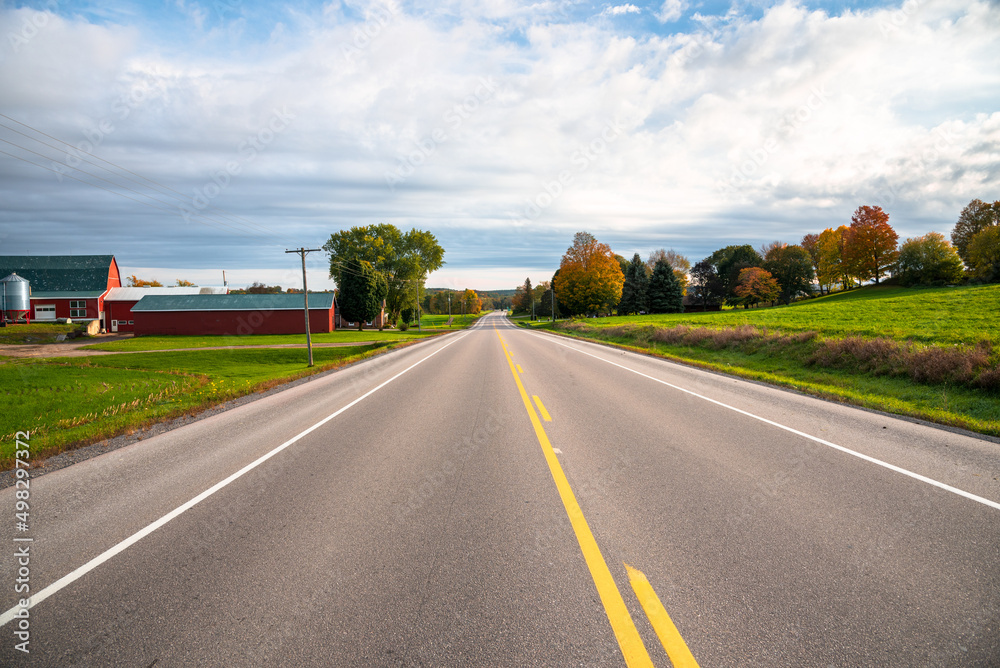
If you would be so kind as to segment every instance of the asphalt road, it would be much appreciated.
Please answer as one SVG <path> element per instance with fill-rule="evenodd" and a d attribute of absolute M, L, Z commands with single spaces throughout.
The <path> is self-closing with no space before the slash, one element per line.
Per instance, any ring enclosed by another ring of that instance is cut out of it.
<path fill-rule="evenodd" d="M 596 345 L 516 329 L 492 315 L 470 330 L 427 341 L 30 481 L 28 530 L 17 530 L 15 487 L 0 491 L 2 545 L 0 665 L 78 666 L 531 666 L 643 664 L 721 666 L 1000 666 L 1000 444 Z M 25 619 L 17 617 L 20 579 L 35 597 Z"/>

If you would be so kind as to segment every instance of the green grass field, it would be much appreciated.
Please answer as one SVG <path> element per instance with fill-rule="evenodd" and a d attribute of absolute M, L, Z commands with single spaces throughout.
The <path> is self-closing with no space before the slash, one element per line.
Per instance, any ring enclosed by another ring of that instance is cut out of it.
<path fill-rule="evenodd" d="M 470 314 L 464 316 L 460 313 L 452 315 L 453 321 L 450 328 L 447 324 L 449 317 L 447 314 L 423 314 L 420 320 L 422 329 L 440 330 L 457 329 L 473 324 L 478 318 L 485 314 L 485 312 L 477 314 Z M 412 323 L 408 332 L 414 332 L 418 329 L 416 323 Z"/>
<path fill-rule="evenodd" d="M 719 312 L 652 315 L 588 319 L 588 324 L 604 327 L 628 323 L 663 326 L 687 325 L 709 327 L 729 327 L 748 324 L 791 332 L 815 331 L 824 336 L 882 336 L 898 340 L 909 340 L 928 343 L 973 343 L 982 339 L 989 339 L 1000 344 L 1000 285 L 942 288 L 869 287 L 798 302 L 786 307 L 726 310 Z"/>
<path fill-rule="evenodd" d="M 0 381 L 6 409 L 0 413 L 0 468 L 11 468 L 15 432 L 30 431 L 34 456 L 42 458 L 71 447 L 98 441 L 122 433 L 127 433 L 156 422 L 199 411 L 222 402 L 372 355 L 391 346 L 385 343 L 372 345 L 314 349 L 315 368 L 307 368 L 303 349 L 234 349 L 203 351 L 161 352 L 78 358 L 34 359 L 0 358 Z"/>
<path fill-rule="evenodd" d="M 785 307 L 701 313 L 587 319 L 555 327 L 573 336 L 601 340 L 633 349 L 870 408 L 1000 436 L 1000 392 L 983 384 L 990 368 L 1000 372 L 1000 285 L 938 288 L 871 287 L 809 300 Z M 818 352 L 847 338 L 856 337 L 869 341 L 890 339 L 898 343 L 882 343 L 898 357 L 870 372 L 847 359 L 825 366 L 816 362 Z M 961 371 L 941 370 L 942 359 L 973 359 L 980 341 L 989 341 L 976 366 L 963 382 L 954 381 Z M 751 337 L 730 336 L 745 324 L 761 330 Z M 665 335 L 680 325 L 693 329 L 673 338 Z M 907 377 L 902 370 L 908 365 L 919 372 Z"/>
<path fill-rule="evenodd" d="M 79 328 L 80 324 L 38 323 L 28 324 L 10 324 L 6 327 L 0 328 L 0 345 L 15 345 L 52 343 L 56 341 L 56 337 L 61 334 L 67 334 Z"/>
<path fill-rule="evenodd" d="M 143 336 L 118 341 L 88 345 L 83 348 L 116 352 L 218 347 L 299 344 L 304 346 L 307 342 L 304 334 L 298 335 L 195 336 Z M 318 333 L 311 336 L 312 343 L 398 342 L 416 339 L 430 335 L 434 332 L 418 333 L 415 328 L 402 333 L 396 330 L 387 330 L 380 332 L 376 329 L 369 329 L 359 332 L 355 330 L 342 330 L 326 333 Z"/>

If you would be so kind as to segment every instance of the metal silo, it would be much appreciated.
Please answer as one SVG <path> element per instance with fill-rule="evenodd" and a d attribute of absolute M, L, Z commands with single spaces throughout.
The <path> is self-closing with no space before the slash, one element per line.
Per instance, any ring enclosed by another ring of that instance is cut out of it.
<path fill-rule="evenodd" d="M 6 320 L 26 319 L 30 311 L 30 284 L 28 280 L 13 273 L 0 280 L 0 312 Z"/>

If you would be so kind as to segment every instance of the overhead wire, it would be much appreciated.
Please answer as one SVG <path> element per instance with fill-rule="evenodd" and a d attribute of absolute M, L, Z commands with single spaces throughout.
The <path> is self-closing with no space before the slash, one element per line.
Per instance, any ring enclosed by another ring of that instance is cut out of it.
<path fill-rule="evenodd" d="M 80 161 L 85 162 L 138 185 L 151 188 L 154 186 L 162 191 L 169 191 L 185 199 L 180 199 L 165 192 L 156 194 L 162 194 L 182 202 L 187 202 L 187 196 L 180 192 L 85 150 L 72 145 L 65 141 L 0 112 L 0 117 L 7 119 L 30 130 L 66 146 L 75 152 L 84 154 L 147 182 L 153 186 L 145 185 L 84 158 L 77 156 Z M 217 213 L 213 213 L 216 217 L 229 219 L 234 225 L 250 228 L 249 231 L 265 236 L 270 236 L 276 239 L 282 239 L 276 233 L 264 226 L 213 205 L 209 205 L 203 208 Z M 141 196 L 160 201 L 145 193 L 141 193 L 119 183 L 114 183 L 90 173 L 78 167 L 74 167 L 62 162 L 67 167 L 112 184 L 116 187 L 123 188 Z M 64 150 L 27 134 L 0 122 L 0 126 L 38 143 L 58 151 Z M 9 141 L 0 139 L 12 145 L 50 160 L 51 157 L 31 150 Z M 68 176 L 61 170 L 52 169 L 28 160 L 23 161 L 44 168 L 61 175 Z M 190 216 L 212 220 L 203 212 L 199 211 Z M 89 185 L 96 185 L 80 179 L 73 179 Z M 4 153 L 14 158 L 23 159 L 8 153 Z M 235 229 L 231 226 L 226 226 Z"/>
<path fill-rule="evenodd" d="M 116 191 L 72 176 L 58 169 L 44 166 L 21 157 L 3 151 L 5 154 L 28 163 L 48 170 L 75 180 L 127 198 L 132 200 L 175 215 L 178 210 L 154 206 L 148 202 L 130 197 Z M 140 192 L 96 175 L 77 167 L 69 167 L 75 170 L 100 181 L 107 183 L 115 187 L 120 188 L 168 207 L 172 207 L 173 205 L 148 194 Z M 209 217 L 200 213 L 195 213 L 194 215 L 216 225 L 237 232 L 247 232 L 249 231 Z M 6 143 L 43 158 L 50 159 L 50 157 L 0 137 L 0 142 Z"/>

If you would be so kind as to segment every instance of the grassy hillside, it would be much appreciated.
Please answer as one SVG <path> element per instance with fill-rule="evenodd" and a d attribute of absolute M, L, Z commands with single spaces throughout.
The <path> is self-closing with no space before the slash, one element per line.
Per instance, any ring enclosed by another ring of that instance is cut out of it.
<path fill-rule="evenodd" d="M 597 327 L 606 327 L 625 323 L 663 326 L 688 325 L 700 327 L 730 327 L 747 324 L 790 332 L 814 331 L 825 336 L 882 336 L 896 340 L 909 340 L 928 343 L 973 343 L 985 338 L 1000 344 L 1000 285 L 930 288 L 868 287 L 772 308 L 736 309 L 717 312 L 601 318 L 587 321 Z"/>
<path fill-rule="evenodd" d="M 716 370 L 789 387 L 815 395 L 1000 436 L 1000 285 L 929 289 L 886 287 L 865 288 L 782 307 L 703 313 L 604 318 L 558 323 L 556 329 L 572 336 L 596 339 Z"/>

